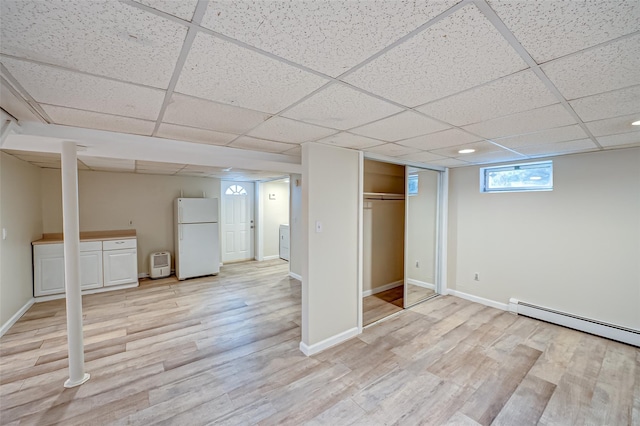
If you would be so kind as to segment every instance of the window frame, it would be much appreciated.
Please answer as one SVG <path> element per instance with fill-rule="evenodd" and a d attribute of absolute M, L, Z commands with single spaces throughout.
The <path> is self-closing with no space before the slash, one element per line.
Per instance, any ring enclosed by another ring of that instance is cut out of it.
<path fill-rule="evenodd" d="M 553 176 L 553 160 L 545 160 L 547 161 L 542 161 L 526 163 L 520 163 L 489 166 L 480 168 L 480 193 L 494 193 L 517 192 L 530 192 L 553 191 L 554 187 Z M 549 168 L 549 185 L 543 186 L 517 186 L 502 188 L 489 188 L 488 181 L 489 172 L 496 171 L 519 170 L 522 168 L 527 169 L 536 168 L 530 166 L 545 166 Z"/>

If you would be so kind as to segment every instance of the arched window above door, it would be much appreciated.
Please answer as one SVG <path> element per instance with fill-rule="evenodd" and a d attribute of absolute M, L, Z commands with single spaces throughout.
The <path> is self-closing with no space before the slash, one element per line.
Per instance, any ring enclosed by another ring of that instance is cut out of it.
<path fill-rule="evenodd" d="M 245 188 L 240 185 L 231 185 L 225 190 L 225 195 L 247 195 L 247 190 L 246 192 Z"/>

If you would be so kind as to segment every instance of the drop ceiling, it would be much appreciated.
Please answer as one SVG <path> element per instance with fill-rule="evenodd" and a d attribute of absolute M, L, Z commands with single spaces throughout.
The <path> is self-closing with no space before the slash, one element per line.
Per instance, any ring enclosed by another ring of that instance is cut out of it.
<path fill-rule="evenodd" d="M 167 152 L 194 143 L 281 156 L 299 164 L 301 143 L 313 141 L 426 164 L 453 167 L 640 146 L 640 129 L 630 123 L 640 119 L 640 6 L 638 0 L 616 1 L 505 0 L 371 1 L 169 1 L 159 0 L 69 1 L 1 0 L 0 56 L 2 83 L 0 106 L 22 123 L 32 121 L 146 137 Z M 119 159 L 80 157 L 82 169 L 255 179 L 276 178 L 276 171 L 261 174 L 240 168 L 231 176 L 221 166 L 150 161 L 139 154 L 130 160 Z M 9 152 L 41 167 L 59 167 L 59 160 L 49 154 L 22 151 L 14 145 Z M 459 154 L 464 147 L 476 149 L 472 154 Z"/>

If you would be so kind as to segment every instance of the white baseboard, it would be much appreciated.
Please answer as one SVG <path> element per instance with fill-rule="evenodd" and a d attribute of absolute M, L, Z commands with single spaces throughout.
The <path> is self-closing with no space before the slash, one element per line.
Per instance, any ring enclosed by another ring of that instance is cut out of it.
<path fill-rule="evenodd" d="M 376 287 L 370 290 L 367 290 L 363 291 L 363 297 L 371 296 L 371 295 L 386 291 L 404 284 L 404 280 L 399 280 L 401 281 L 396 281 L 382 286 Z"/>
<path fill-rule="evenodd" d="M 299 275 L 293 272 L 289 271 L 289 276 L 300 281 L 302 281 L 302 277 Z"/>
<path fill-rule="evenodd" d="M 511 298 L 508 309 L 512 312 L 577 330 L 640 347 L 640 330 L 633 330 L 628 328 L 591 319 L 555 310 L 545 307 L 534 305 Z"/>
<path fill-rule="evenodd" d="M 433 284 L 413 279 L 409 278 L 408 277 L 407 282 L 407 283 L 413 285 L 429 289 L 435 290 L 436 286 Z"/>
<path fill-rule="evenodd" d="M 466 293 L 455 290 L 448 289 L 447 294 L 467 300 L 478 303 L 498 309 L 508 311 L 510 306 L 507 304 L 484 298 Z"/>
<path fill-rule="evenodd" d="M 6 333 L 26 312 L 35 302 L 35 300 L 33 297 L 27 301 L 24 306 L 23 306 L 5 323 L 0 328 L 0 337 Z"/>
<path fill-rule="evenodd" d="M 310 345 L 305 344 L 304 342 L 300 342 L 300 350 L 307 356 L 311 356 L 316 354 L 326 349 L 339 344 L 356 336 L 360 333 L 358 327 L 354 327 L 350 329 L 338 334 L 328 338 L 320 342 Z"/>
<path fill-rule="evenodd" d="M 262 261 L 263 261 L 278 259 L 281 257 L 278 255 L 271 255 L 269 256 L 264 256 L 262 257 Z"/>

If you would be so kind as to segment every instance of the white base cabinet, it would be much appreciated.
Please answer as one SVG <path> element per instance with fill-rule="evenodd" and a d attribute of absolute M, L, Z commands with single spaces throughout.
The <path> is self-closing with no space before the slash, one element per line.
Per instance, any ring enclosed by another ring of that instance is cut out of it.
<path fill-rule="evenodd" d="M 136 239 L 127 239 L 115 247 L 129 247 L 125 249 L 108 250 L 116 241 L 90 241 L 80 242 L 80 284 L 82 290 L 94 290 L 109 286 L 114 286 L 138 282 Z M 34 296 L 39 297 L 65 293 L 64 254 L 64 248 L 63 243 L 51 243 L 49 244 L 34 244 L 33 248 L 34 258 Z M 107 250 L 102 249 L 105 242 Z"/>

